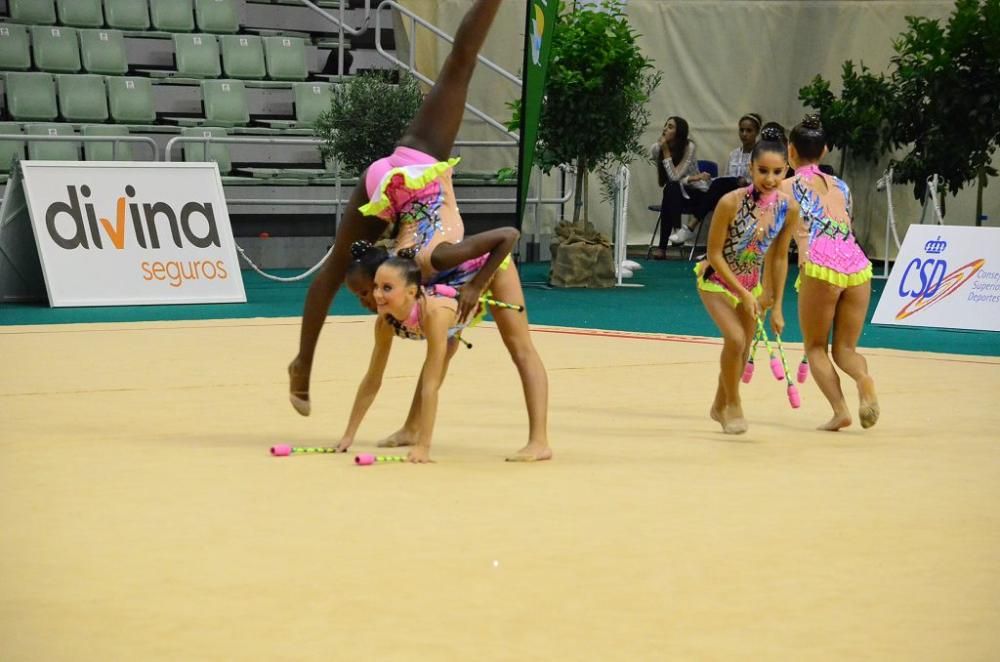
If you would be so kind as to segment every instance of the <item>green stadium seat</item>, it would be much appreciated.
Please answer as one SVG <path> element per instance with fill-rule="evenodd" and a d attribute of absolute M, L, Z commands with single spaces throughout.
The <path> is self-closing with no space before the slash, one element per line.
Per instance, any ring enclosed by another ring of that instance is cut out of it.
<path fill-rule="evenodd" d="M 85 161 L 133 161 L 132 143 L 92 142 L 83 142 Z M 82 136 L 126 136 L 130 135 L 128 128 L 124 126 L 106 125 L 85 125 L 80 128 Z"/>
<path fill-rule="evenodd" d="M 36 25 L 51 25 L 56 23 L 56 14 L 53 0 L 8 0 L 8 10 L 12 22 Z"/>
<path fill-rule="evenodd" d="M 236 0 L 195 0 L 195 13 L 198 29 L 204 32 L 221 33 L 235 33 L 239 31 L 239 14 Z"/>
<path fill-rule="evenodd" d="M 265 79 L 266 74 L 265 61 L 260 37 L 249 35 L 226 35 L 219 37 L 222 57 L 223 73 L 230 78 L 257 80 Z"/>
<path fill-rule="evenodd" d="M 5 75 L 5 88 L 8 113 L 14 119 L 20 121 L 54 121 L 58 115 L 55 84 L 51 75 L 47 73 L 11 72 Z"/>
<path fill-rule="evenodd" d="M 285 80 L 304 81 L 308 76 L 308 67 L 306 61 L 305 41 L 301 38 L 276 36 L 264 37 L 265 57 L 268 77 L 273 80 Z"/>
<path fill-rule="evenodd" d="M 104 122 L 108 120 L 109 115 L 104 77 L 99 75 L 75 74 L 64 74 L 56 76 L 60 114 L 65 121 L 77 123 L 86 122 Z"/>
<path fill-rule="evenodd" d="M 104 0 L 104 12 L 106 20 L 108 26 L 115 29 L 143 31 L 149 29 L 150 24 L 148 0 Z"/>
<path fill-rule="evenodd" d="M 12 24 L 0 24 L 0 70 L 9 71 L 25 71 L 31 68 L 30 45 L 27 30 L 24 25 Z"/>
<path fill-rule="evenodd" d="M 29 137 L 28 145 L 28 154 L 29 160 L 66 161 L 78 161 L 80 157 L 79 142 L 67 141 L 32 141 Z M 29 136 L 67 136 L 75 135 L 71 125 L 66 124 L 52 123 L 31 123 L 24 126 L 25 133 Z"/>
<path fill-rule="evenodd" d="M 81 30 L 79 35 L 81 46 L 83 68 L 90 73 L 113 75 L 121 75 L 126 73 L 128 69 L 128 63 L 123 34 L 117 30 Z"/>
<path fill-rule="evenodd" d="M 294 90 L 296 121 L 308 127 L 313 127 L 320 114 L 329 110 L 333 93 L 333 84 L 314 82 L 312 83 L 295 83 Z"/>
<path fill-rule="evenodd" d="M 35 64 L 36 68 L 46 71 L 68 73 L 79 72 L 81 67 L 79 43 L 76 29 L 57 26 L 33 26 L 31 30 Z"/>
<path fill-rule="evenodd" d="M 173 38 L 175 49 L 175 58 L 178 76 L 193 78 L 218 78 L 221 74 L 219 45 L 214 34 L 175 34 Z"/>
<path fill-rule="evenodd" d="M 207 80 L 202 82 L 202 90 L 206 124 L 213 126 L 245 126 L 250 120 L 245 88 L 242 81 L 234 80 Z"/>
<path fill-rule="evenodd" d="M 154 29 L 169 32 L 192 32 L 195 27 L 193 11 L 193 0 L 150 0 L 150 18 Z"/>
<path fill-rule="evenodd" d="M 100 0 L 56 0 L 57 11 L 59 22 L 63 25 L 86 28 L 97 28 L 104 25 L 103 13 Z"/>
<path fill-rule="evenodd" d="M 8 175 L 12 168 L 13 161 L 23 159 L 25 155 L 25 143 L 22 141 L 6 140 L 0 140 L 0 183 L 6 182 Z M 22 135 L 21 124 L 12 122 L 4 122 L 0 124 L 0 135 Z"/>
<path fill-rule="evenodd" d="M 294 135 L 312 135 L 315 123 L 320 114 L 329 110 L 333 91 L 333 85 L 325 82 L 298 82 L 293 84 L 293 89 L 295 112 L 295 120 L 261 120 L 272 127 L 284 129 L 286 133 Z"/>
<path fill-rule="evenodd" d="M 110 113 L 113 121 L 120 124 L 145 125 L 151 125 L 156 121 L 150 80 L 146 78 L 132 77 L 107 77 L 107 84 Z"/>
<path fill-rule="evenodd" d="M 208 157 L 206 159 L 205 144 L 197 142 L 186 142 L 182 144 L 184 162 L 197 162 L 214 161 L 218 163 L 220 175 L 228 175 L 232 169 L 231 160 L 228 146 L 223 143 L 213 143 L 208 146 Z M 216 136 L 227 136 L 226 129 L 215 127 L 190 127 L 182 129 L 181 136 L 194 136 L 203 137 L 207 135 Z"/>

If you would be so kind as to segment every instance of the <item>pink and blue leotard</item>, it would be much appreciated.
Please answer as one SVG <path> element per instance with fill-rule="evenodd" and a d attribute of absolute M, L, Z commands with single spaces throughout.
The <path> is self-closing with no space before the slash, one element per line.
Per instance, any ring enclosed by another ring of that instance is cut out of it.
<path fill-rule="evenodd" d="M 435 247 L 442 243 L 457 243 L 464 238 L 464 225 L 458 210 L 452 183 L 452 172 L 459 159 L 453 158 L 441 162 L 426 153 L 400 145 L 390 156 L 380 159 L 368 167 L 365 179 L 369 202 L 358 209 L 363 215 L 378 217 L 387 223 L 397 223 L 397 229 L 394 250 L 413 247 L 418 249 L 415 259 L 421 270 L 424 282 L 432 281 L 437 273 L 431 264 L 431 255 Z"/>
<path fill-rule="evenodd" d="M 801 273 L 842 288 L 863 284 L 872 278 L 871 263 L 857 242 L 852 230 L 852 197 L 847 184 L 838 178 L 822 174 L 815 164 L 796 170 L 796 177 L 792 184 L 792 195 L 800 206 L 804 229 L 803 235 L 798 237 Z M 815 177 L 823 177 L 833 184 L 825 200 L 813 189 L 806 185 Z"/>

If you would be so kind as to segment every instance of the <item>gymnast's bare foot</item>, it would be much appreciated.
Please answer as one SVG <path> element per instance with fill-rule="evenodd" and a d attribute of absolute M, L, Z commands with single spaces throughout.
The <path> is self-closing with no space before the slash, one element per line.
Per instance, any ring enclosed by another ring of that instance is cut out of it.
<path fill-rule="evenodd" d="M 710 418 L 715 421 L 721 424 L 723 423 L 723 410 L 725 406 L 725 396 L 720 383 L 720 385 L 717 389 L 710 411 Z"/>
<path fill-rule="evenodd" d="M 837 431 L 842 428 L 850 426 L 852 423 L 852 419 L 850 413 L 846 410 L 839 412 L 835 411 L 833 417 L 827 422 L 817 427 L 818 430 L 829 431 Z"/>
<path fill-rule="evenodd" d="M 875 390 L 874 381 L 871 376 L 866 376 L 858 380 L 859 398 L 860 402 L 859 415 L 862 427 L 866 429 L 875 425 L 880 415 L 880 409 Z"/>
<path fill-rule="evenodd" d="M 392 434 L 381 440 L 377 443 L 377 447 L 384 448 L 393 448 L 411 446 L 415 445 L 418 434 L 418 430 L 410 430 L 404 427 Z"/>
<path fill-rule="evenodd" d="M 729 434 L 742 434 L 746 432 L 749 426 L 745 419 L 740 405 L 726 407 L 722 412 L 721 421 L 724 433 Z"/>
<path fill-rule="evenodd" d="M 309 398 L 309 369 L 303 366 L 303 362 L 297 357 L 288 365 L 288 371 L 290 380 L 289 393 L 289 400 L 292 405 L 301 416 L 309 416 L 311 412 L 311 404 Z"/>
<path fill-rule="evenodd" d="M 551 449 L 546 442 L 529 442 L 526 446 L 515 453 L 506 458 L 506 462 L 529 462 L 544 461 L 552 459 L 553 454 Z"/>

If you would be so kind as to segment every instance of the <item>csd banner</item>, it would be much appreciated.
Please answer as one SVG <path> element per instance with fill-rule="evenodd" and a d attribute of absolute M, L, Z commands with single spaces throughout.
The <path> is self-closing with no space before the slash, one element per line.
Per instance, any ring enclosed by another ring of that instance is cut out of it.
<path fill-rule="evenodd" d="M 215 163 L 93 163 L 22 161 L 8 185 L 0 218 L 0 281 L 5 301 L 38 297 L 42 275 L 51 307 L 74 306 L 246 302 L 246 298 L 220 178 Z"/>
<path fill-rule="evenodd" d="M 873 318 L 873 323 L 882 324 L 1000 331 L 1000 228 L 927 225 L 910 225 L 888 281 L 880 299 Z"/>

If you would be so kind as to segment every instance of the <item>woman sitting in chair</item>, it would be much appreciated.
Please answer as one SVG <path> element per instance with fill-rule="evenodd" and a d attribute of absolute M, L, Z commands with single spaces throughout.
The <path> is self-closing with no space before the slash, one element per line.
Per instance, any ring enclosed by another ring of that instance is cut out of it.
<path fill-rule="evenodd" d="M 727 169 L 726 176 L 735 179 L 733 188 L 744 187 L 750 183 L 749 166 L 752 151 L 756 144 L 763 125 L 761 116 L 757 113 L 751 112 L 742 116 L 738 123 L 738 133 L 741 145 L 730 152 Z"/>
<path fill-rule="evenodd" d="M 681 225 L 681 215 L 686 210 L 699 208 L 700 199 L 708 190 L 711 177 L 709 173 L 699 171 L 695 143 L 688 139 L 689 129 L 688 124 L 682 117 L 669 117 L 657 142 L 651 146 L 650 155 L 657 169 L 659 185 L 663 188 L 660 216 L 660 235 L 659 246 L 653 253 L 654 259 L 665 259 L 667 247 L 671 244 L 681 244 L 694 237 L 694 230 Z"/>
<path fill-rule="evenodd" d="M 692 211 L 696 219 L 693 229 L 688 229 L 689 236 L 695 236 L 697 225 L 701 219 L 709 217 L 723 196 L 736 188 L 745 187 L 750 183 L 749 166 L 752 151 L 756 144 L 762 127 L 762 119 L 759 114 L 750 112 L 742 116 L 738 123 L 738 133 L 741 144 L 730 153 L 727 168 L 724 176 L 713 179 L 707 193 L 700 198 L 699 205 Z"/>

